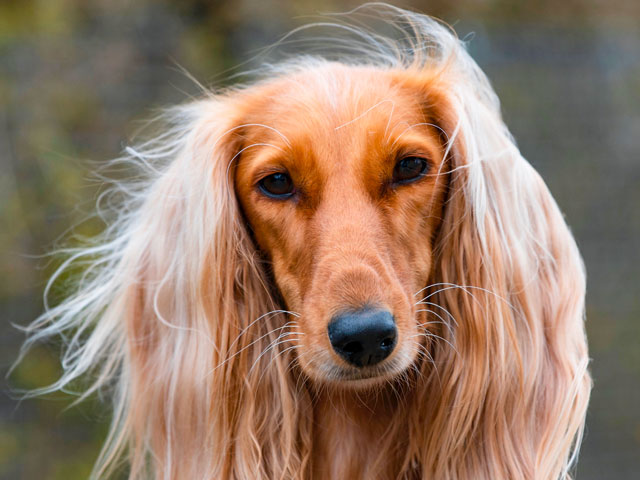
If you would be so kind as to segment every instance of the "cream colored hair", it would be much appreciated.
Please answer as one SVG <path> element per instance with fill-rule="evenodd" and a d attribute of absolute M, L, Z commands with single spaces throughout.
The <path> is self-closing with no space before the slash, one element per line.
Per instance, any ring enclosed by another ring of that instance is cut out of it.
<path fill-rule="evenodd" d="M 304 382 L 291 371 L 295 349 L 288 349 L 283 328 L 295 318 L 285 312 L 260 264 L 240 213 L 227 167 L 236 154 L 228 140 L 234 128 L 234 91 L 226 91 L 167 111 L 162 130 L 156 137 L 128 150 L 120 161 L 139 169 L 135 181 L 115 184 L 106 197 L 107 231 L 91 245 L 72 251 L 49 285 L 75 264 L 84 265 L 74 291 L 61 304 L 48 308 L 30 327 L 25 348 L 50 336 L 62 336 L 67 347 L 62 362 L 64 373 L 60 380 L 37 393 L 59 390 L 82 377 L 90 380 L 85 396 L 106 388 L 113 400 L 113 422 L 93 477 L 106 477 L 126 459 L 130 478 L 198 479 L 239 478 L 291 479 L 308 477 L 313 441 L 311 429 L 313 403 Z M 576 460 L 590 389 L 584 321 L 585 274 L 578 250 L 558 208 L 538 174 L 520 154 L 501 118 L 498 100 L 487 79 L 454 34 L 435 19 L 375 3 L 333 23 L 334 37 L 323 39 L 323 55 L 296 56 L 254 71 L 256 82 L 265 82 L 330 61 L 408 71 L 436 69 L 448 85 L 449 192 L 435 248 L 433 283 L 420 301 L 437 307 L 447 327 L 442 330 L 443 342 L 434 342 L 431 352 L 438 370 L 425 363 L 408 406 L 410 418 L 409 432 L 391 428 L 389 435 L 408 435 L 410 448 L 398 470 L 398 479 L 419 471 L 424 479 L 566 479 Z M 393 33 L 383 36 L 357 22 L 372 13 Z"/>

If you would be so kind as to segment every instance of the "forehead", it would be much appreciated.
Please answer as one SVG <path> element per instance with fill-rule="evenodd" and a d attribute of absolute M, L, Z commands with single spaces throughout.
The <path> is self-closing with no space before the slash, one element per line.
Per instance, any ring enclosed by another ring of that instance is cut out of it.
<path fill-rule="evenodd" d="M 426 102 L 420 95 L 401 84 L 392 73 L 365 67 L 352 67 L 331 64 L 288 77 L 267 86 L 252 99 L 246 123 L 252 127 L 245 129 L 244 136 L 249 141 L 269 144 L 281 148 L 300 146 L 308 150 L 333 154 L 343 151 L 357 152 L 377 144 L 390 144 L 422 136 L 431 137 L 433 132 L 424 106 Z"/>

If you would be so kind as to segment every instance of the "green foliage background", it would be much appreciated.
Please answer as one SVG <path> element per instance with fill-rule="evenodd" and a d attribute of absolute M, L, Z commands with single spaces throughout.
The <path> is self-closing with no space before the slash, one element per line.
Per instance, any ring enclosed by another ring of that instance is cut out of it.
<path fill-rule="evenodd" d="M 117 155 L 152 108 L 180 102 L 198 90 L 176 67 L 178 63 L 203 83 L 221 86 L 220 72 L 250 57 L 252 50 L 270 43 L 291 28 L 309 20 L 300 16 L 351 9 L 357 1 L 202 0 L 0 0 L 0 312 L 0 367 L 5 372 L 16 357 L 23 336 L 10 323 L 26 324 L 42 311 L 42 288 L 60 259 L 38 257 L 51 250 L 74 224 L 78 233 L 92 236 L 103 228 L 97 221 L 83 221 L 93 208 L 99 186 L 89 175 L 102 162 Z M 469 49 L 491 78 L 502 101 L 505 117 L 523 152 L 545 178 L 574 231 L 583 254 L 589 275 L 587 324 L 595 385 L 577 479 L 638 478 L 640 467 L 640 165 L 640 3 L 633 0 L 597 1 L 435 0 L 396 3 L 440 17 L 454 25 L 460 36 L 475 32 Z M 35 349 L 15 371 L 0 393 L 0 479 L 86 479 L 106 431 L 109 417 L 109 403 L 97 399 L 69 408 L 73 396 L 61 393 L 18 403 L 9 388 L 33 389 L 55 380 L 59 374 L 59 345 L 45 345 Z M 64 294 L 64 284 L 53 296 Z"/>

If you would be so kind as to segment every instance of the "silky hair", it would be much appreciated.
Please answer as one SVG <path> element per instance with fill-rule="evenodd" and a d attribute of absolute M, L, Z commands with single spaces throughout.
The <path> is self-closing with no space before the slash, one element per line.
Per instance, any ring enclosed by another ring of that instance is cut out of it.
<path fill-rule="evenodd" d="M 465 45 L 447 26 L 429 17 L 381 4 L 370 4 L 346 15 L 294 31 L 267 53 L 285 51 L 277 61 L 249 71 L 243 85 L 220 92 L 206 92 L 201 99 L 167 110 L 155 125 L 156 136 L 130 147 L 113 164 L 137 169 L 130 181 L 116 181 L 102 196 L 99 213 L 107 224 L 104 233 L 86 246 L 62 251 L 68 257 L 49 281 L 46 294 L 68 270 L 81 271 L 73 290 L 61 303 L 49 307 L 29 328 L 23 354 L 34 344 L 55 336 L 64 339 L 63 377 L 37 394 L 66 389 L 84 380 L 83 398 L 100 391 L 113 399 L 113 420 L 91 478 L 104 478 L 126 466 L 129 478 L 221 478 L 308 479 L 313 445 L 313 401 L 305 378 L 294 373 L 295 352 L 286 331 L 298 318 L 287 310 L 261 262 L 237 201 L 229 168 L 238 153 L 230 139 L 239 125 L 233 100 L 238 93 L 281 77 L 334 62 L 417 74 L 429 68 L 446 88 L 446 104 L 439 123 L 446 135 L 448 187 L 442 222 L 435 238 L 431 283 L 415 298 L 445 325 L 429 348 L 433 362 L 423 362 L 402 415 L 409 415 L 409 430 L 391 418 L 386 441 L 392 449 L 394 438 L 407 435 L 410 442 L 396 478 L 455 479 L 568 479 L 577 459 L 591 384 L 584 326 L 585 273 L 577 247 L 554 200 L 538 174 L 521 155 L 501 117 L 499 101 L 485 75 L 467 53 Z M 321 52 L 286 54 L 287 47 L 319 46 Z M 380 21 L 388 33 L 380 34 L 365 22 Z M 330 30 L 321 40 L 308 33 Z M 296 38 L 307 34 L 306 45 Z"/>

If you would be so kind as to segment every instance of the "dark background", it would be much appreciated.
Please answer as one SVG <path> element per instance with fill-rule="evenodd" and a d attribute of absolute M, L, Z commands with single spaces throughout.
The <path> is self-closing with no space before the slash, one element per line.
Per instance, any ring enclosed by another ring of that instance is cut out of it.
<path fill-rule="evenodd" d="M 98 185 L 89 174 L 102 162 L 118 155 L 130 136 L 154 108 L 183 101 L 199 91 L 175 65 L 181 65 L 203 84 L 221 86 L 220 72 L 252 56 L 253 50 L 273 42 L 290 29 L 311 20 L 299 16 L 351 9 L 357 2 L 246 0 L 225 1 L 75 0 L 0 0 L 0 307 L 0 370 L 4 373 L 15 358 L 23 337 L 10 323 L 27 324 L 42 311 L 42 288 L 59 260 L 40 258 L 93 208 Z M 595 384 L 578 471 L 577 480 L 640 478 L 640 47 L 640 2 L 603 0 L 518 2 L 511 0 L 440 1 L 395 3 L 440 17 L 454 26 L 461 37 L 476 32 L 468 48 L 492 81 L 502 101 L 505 118 L 526 158 L 541 172 L 570 224 L 583 254 L 588 272 L 587 323 Z M 0 479 L 85 479 L 104 437 L 109 416 L 108 404 L 94 400 L 68 409 L 72 397 L 61 393 L 19 403 L 9 396 L 9 382 L 0 387 Z M 40 387 L 59 376 L 59 349 L 52 345 L 35 349 L 11 376 L 10 385 L 20 388 Z M 100 224 L 85 221 L 77 230 L 89 235 L 99 232 Z"/>

